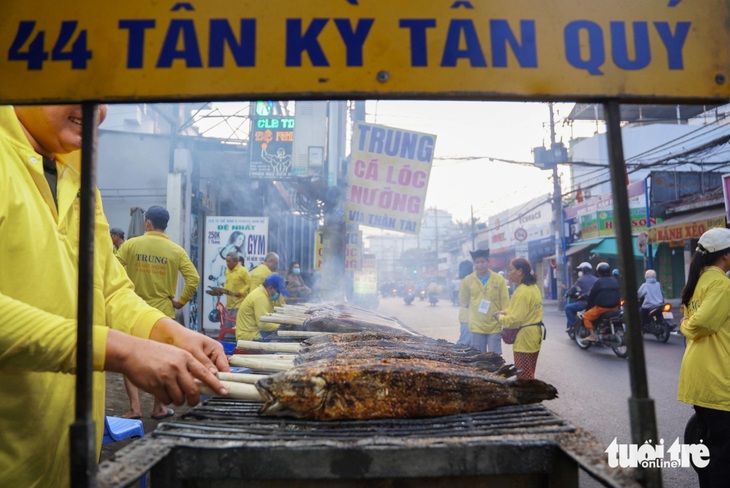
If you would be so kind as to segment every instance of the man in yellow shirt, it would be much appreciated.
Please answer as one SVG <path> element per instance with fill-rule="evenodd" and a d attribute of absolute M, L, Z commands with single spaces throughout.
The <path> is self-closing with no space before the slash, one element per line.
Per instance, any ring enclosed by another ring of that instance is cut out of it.
<path fill-rule="evenodd" d="M 184 249 L 169 239 L 165 232 L 170 216 L 167 210 L 159 206 L 152 206 L 145 212 L 144 223 L 145 234 L 126 241 L 118 251 L 118 257 L 135 287 L 135 291 L 146 303 L 162 312 L 174 320 L 175 309 L 179 309 L 193 298 L 200 280 L 198 273 Z M 125 418 L 141 418 L 141 405 L 138 389 L 125 377 L 125 384 L 130 401 L 130 410 L 124 414 Z M 175 412 L 156 399 L 151 416 L 156 421 L 172 416 Z M 178 274 L 183 274 L 185 285 L 178 300 L 174 298 L 177 290 Z"/>
<path fill-rule="evenodd" d="M 79 236 L 79 203 L 82 106 L 0 106 L 0 308 L 0 481 L 0 486 L 67 487 L 70 483 L 69 427 L 75 418 Z M 132 283 L 113 254 L 108 225 L 97 190 L 94 225 L 93 366 L 93 416 L 96 426 L 96 457 L 100 455 L 105 409 L 105 370 L 123 373 L 140 387 L 168 403 L 196 405 L 201 395 L 193 380 L 197 378 L 224 395 L 225 391 L 211 370 L 229 371 L 222 345 L 204 335 L 186 329 L 148 305 L 135 294 Z M 101 107 L 100 120 L 107 110 Z"/>
<path fill-rule="evenodd" d="M 110 229 L 110 235 L 114 248 L 114 253 L 116 257 L 119 248 L 125 241 L 125 234 L 123 230 L 115 227 Z"/>
<path fill-rule="evenodd" d="M 226 257 L 226 279 L 224 287 L 229 293 L 226 297 L 226 307 L 232 315 L 236 315 L 237 311 L 241 303 L 248 294 L 251 281 L 251 276 L 241 262 L 240 257 L 237 252 L 229 252 Z"/>
<path fill-rule="evenodd" d="M 241 305 L 236 320 L 236 340 L 261 340 L 264 336 L 261 331 L 270 332 L 278 329 L 281 324 L 263 322 L 259 319 L 264 316 L 274 311 L 274 307 L 285 304 L 284 296 L 288 296 L 284 278 L 277 274 L 271 274 L 262 284 L 250 292 Z"/>
<path fill-rule="evenodd" d="M 471 252 L 474 268 L 474 272 L 467 276 L 461 281 L 459 290 L 460 316 L 468 316 L 468 327 L 471 334 L 471 345 L 483 352 L 489 351 L 501 354 L 501 326 L 494 316 L 496 312 L 506 309 L 509 303 L 509 294 L 506 281 L 502 276 L 489 268 L 489 250 L 482 249 Z"/>
<path fill-rule="evenodd" d="M 264 282 L 267 277 L 277 270 L 279 261 L 279 256 L 274 252 L 270 252 L 266 254 L 263 263 L 254 268 L 251 273 L 251 281 L 250 290 L 253 290 Z"/>

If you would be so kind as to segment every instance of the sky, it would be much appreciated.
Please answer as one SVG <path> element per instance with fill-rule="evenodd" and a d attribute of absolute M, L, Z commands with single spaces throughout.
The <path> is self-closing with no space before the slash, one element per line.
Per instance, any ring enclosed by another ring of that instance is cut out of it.
<path fill-rule="evenodd" d="M 468 223 L 472 214 L 484 223 L 492 215 L 553 191 L 552 171 L 544 171 L 532 166 L 534 146 L 550 146 L 549 107 L 546 103 L 445 101 L 368 100 L 366 104 L 366 122 L 437 135 L 431 174 L 425 207 L 442 209 L 451 213 L 455 220 Z M 578 123 L 572 128 L 562 123 L 572 108 L 573 103 L 556 103 L 554 107 L 556 140 L 567 145 L 571 137 L 590 136 L 597 129 L 593 123 Z M 212 119 L 198 124 L 211 136 L 228 137 L 236 122 Z M 248 114 L 247 103 L 215 103 L 216 110 L 226 114 L 239 113 L 243 115 Z M 568 188 L 569 175 L 561 173 L 564 188 Z M 239 132 L 237 137 L 246 138 L 245 133 Z"/>
<path fill-rule="evenodd" d="M 550 146 L 549 109 L 548 103 L 408 101 L 369 101 L 366 105 L 367 121 L 436 135 L 435 156 L 427 193 L 426 208 L 437 208 L 451 212 L 455 220 L 469 222 L 473 208 L 474 216 L 484 222 L 492 215 L 553 191 L 552 171 L 544 171 L 532 166 L 534 146 Z M 574 104 L 555 104 L 556 140 L 567 145 L 571 136 L 570 128 L 563 126 L 562 121 Z M 595 128 L 581 127 L 585 135 L 590 135 Z"/>

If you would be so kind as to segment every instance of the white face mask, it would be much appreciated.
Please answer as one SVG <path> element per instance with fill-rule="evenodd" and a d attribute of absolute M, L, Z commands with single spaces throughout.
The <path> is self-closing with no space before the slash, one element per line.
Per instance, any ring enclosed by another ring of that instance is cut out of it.
<path fill-rule="evenodd" d="M 578 271 L 578 277 L 582 277 L 584 275 L 583 271 Z"/>

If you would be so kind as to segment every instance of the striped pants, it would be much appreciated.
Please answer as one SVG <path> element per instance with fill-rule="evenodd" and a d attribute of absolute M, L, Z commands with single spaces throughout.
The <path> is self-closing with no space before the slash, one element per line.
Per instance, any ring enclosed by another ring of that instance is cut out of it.
<path fill-rule="evenodd" d="M 527 353 L 515 352 L 513 353 L 514 357 L 515 365 L 521 372 L 516 375 L 519 378 L 533 379 L 534 377 L 539 351 L 534 353 Z"/>

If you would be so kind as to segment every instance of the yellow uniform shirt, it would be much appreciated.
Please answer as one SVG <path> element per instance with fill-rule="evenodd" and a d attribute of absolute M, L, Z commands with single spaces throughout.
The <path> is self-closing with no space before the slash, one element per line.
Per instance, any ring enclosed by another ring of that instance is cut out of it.
<path fill-rule="evenodd" d="M 245 267 L 238 263 L 232 270 L 227 268 L 226 269 L 226 274 L 225 289 L 235 293 L 238 293 L 242 296 L 238 297 L 228 295 L 226 297 L 226 309 L 237 309 L 249 292 L 251 278 Z"/>
<path fill-rule="evenodd" d="M 509 307 L 505 310 L 505 315 L 500 316 L 499 323 L 505 328 L 517 328 L 521 326 L 542 322 L 543 316 L 542 296 L 537 285 L 520 284 L 514 292 L 510 300 Z M 513 352 L 532 353 L 538 352 L 541 347 L 543 331 L 542 327 L 537 326 L 525 327 L 518 333 L 513 346 Z"/>
<path fill-rule="evenodd" d="M 0 299 L 0 470 L 0 487 L 64 487 L 70 484 L 68 430 L 74 419 L 74 408 L 77 331 L 79 200 L 80 177 L 78 152 L 57 159 L 57 208 L 43 172 L 42 158 L 30 146 L 11 107 L 0 107 Z M 97 192 L 95 225 L 93 347 L 94 383 L 93 417 L 96 423 L 96 444 L 98 457 L 103 431 L 105 390 L 104 367 L 108 326 L 140 337 L 148 338 L 154 323 L 164 315 L 147 306 L 136 294 L 120 263 L 113 255 L 108 223 L 104 215 L 100 197 Z"/>
<path fill-rule="evenodd" d="M 509 303 L 509 295 L 505 279 L 500 275 L 490 270 L 488 281 L 484 285 L 477 276 L 476 271 L 461 280 L 459 293 L 460 313 L 460 319 L 464 316 L 468 317 L 468 326 L 470 331 L 483 334 L 499 333 L 502 329 L 499 323 L 492 315 L 507 308 Z M 479 311 L 483 300 L 489 302 L 488 308 L 485 314 Z"/>
<path fill-rule="evenodd" d="M 720 268 L 712 266 L 706 268 L 701 274 L 693 295 L 685 311 L 688 320 L 682 322 L 680 330 L 687 340 L 687 344 L 681 365 L 678 390 L 678 400 L 690 404 L 718 410 L 730 411 L 730 299 L 730 280 Z"/>
<path fill-rule="evenodd" d="M 281 295 L 276 301 L 272 301 L 268 294 L 263 286 L 259 286 L 251 291 L 243 301 L 239 309 L 236 319 L 236 340 L 257 340 L 262 338 L 260 331 L 272 331 L 279 328 L 279 324 L 266 322 L 262 322 L 260 318 L 274 311 L 274 306 L 280 306 L 286 303 Z"/>
<path fill-rule="evenodd" d="M 273 273 L 266 265 L 262 263 L 252 270 L 250 274 L 251 277 L 250 290 L 253 290 L 264 282 L 267 277 Z"/>
<path fill-rule="evenodd" d="M 144 235 L 128 239 L 118 250 L 119 259 L 126 269 L 128 275 L 134 284 L 136 293 L 153 307 L 161 311 L 171 318 L 175 318 L 175 310 L 171 301 L 177 293 L 178 273 L 182 274 L 185 282 L 185 286 L 178 300 L 181 304 L 187 303 L 194 295 L 200 280 L 199 276 L 192 262 L 183 248 L 172 241 L 163 232 L 155 231 L 148 231 Z"/>

